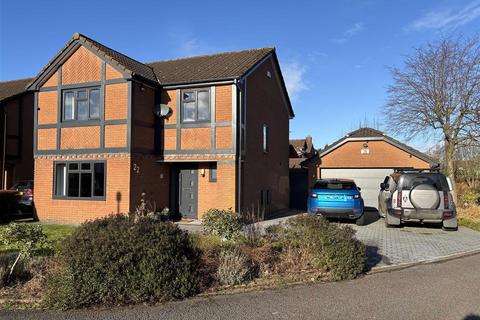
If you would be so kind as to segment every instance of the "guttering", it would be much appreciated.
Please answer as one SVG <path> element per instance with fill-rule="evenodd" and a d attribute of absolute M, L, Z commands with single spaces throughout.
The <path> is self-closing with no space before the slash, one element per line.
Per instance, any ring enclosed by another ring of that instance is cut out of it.
<path fill-rule="evenodd" d="M 220 80 L 216 81 L 200 82 L 193 82 L 185 83 L 173 84 L 163 85 L 162 88 L 165 89 L 186 88 L 186 87 L 205 86 L 218 85 L 227 84 L 232 84 L 236 83 L 237 79 L 235 78 L 236 79 Z"/>

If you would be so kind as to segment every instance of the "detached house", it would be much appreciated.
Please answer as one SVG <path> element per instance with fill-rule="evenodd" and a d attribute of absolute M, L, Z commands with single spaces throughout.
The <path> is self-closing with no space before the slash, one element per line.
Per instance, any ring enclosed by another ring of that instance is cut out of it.
<path fill-rule="evenodd" d="M 142 193 L 159 210 L 166 206 L 186 218 L 200 219 L 205 211 L 211 208 L 231 208 L 240 212 L 251 211 L 264 214 L 289 208 L 289 120 L 294 116 L 274 48 L 267 48 L 148 63 L 141 63 L 80 34 L 75 35 L 29 84 L 28 90 L 34 91 L 34 119 L 35 205 L 39 219 L 74 223 L 115 213 L 132 212 L 139 203 Z"/>

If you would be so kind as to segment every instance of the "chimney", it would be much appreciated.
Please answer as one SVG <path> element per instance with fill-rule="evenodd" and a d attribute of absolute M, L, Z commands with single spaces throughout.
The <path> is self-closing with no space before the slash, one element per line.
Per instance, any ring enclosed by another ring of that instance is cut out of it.
<path fill-rule="evenodd" d="M 306 146 L 306 152 L 309 153 L 311 152 L 313 145 L 312 137 L 309 135 L 305 138 Z"/>

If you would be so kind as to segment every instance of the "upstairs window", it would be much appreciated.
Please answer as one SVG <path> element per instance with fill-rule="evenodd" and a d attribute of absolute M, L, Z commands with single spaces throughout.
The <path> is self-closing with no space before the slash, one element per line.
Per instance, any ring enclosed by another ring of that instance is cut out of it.
<path fill-rule="evenodd" d="M 56 198 L 81 199 L 103 199 L 105 196 L 105 162 L 58 162 L 55 164 L 54 191 Z"/>
<path fill-rule="evenodd" d="M 262 141 L 263 145 L 262 144 L 263 150 L 263 152 L 266 153 L 268 152 L 268 127 L 265 123 L 263 126 L 263 137 Z"/>
<path fill-rule="evenodd" d="M 63 91 L 63 121 L 85 120 L 96 119 L 100 119 L 100 90 L 97 86 L 93 88 L 86 88 L 71 90 L 67 90 Z"/>
<path fill-rule="evenodd" d="M 210 122 L 210 91 L 207 89 L 199 89 L 197 90 L 186 90 L 182 91 L 182 99 L 181 118 L 183 123 L 202 122 Z"/>

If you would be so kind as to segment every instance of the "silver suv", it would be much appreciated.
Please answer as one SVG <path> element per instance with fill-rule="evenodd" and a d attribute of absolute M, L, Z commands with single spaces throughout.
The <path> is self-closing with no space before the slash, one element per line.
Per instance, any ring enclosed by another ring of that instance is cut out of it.
<path fill-rule="evenodd" d="M 384 181 L 380 186 L 380 190 L 378 198 L 380 214 L 385 218 L 385 223 L 387 227 L 399 226 L 401 222 L 410 220 L 424 222 L 433 222 L 442 223 L 443 230 L 450 230 L 454 231 L 458 229 L 456 207 L 452 195 L 452 185 L 450 180 L 444 175 L 438 172 L 430 171 L 398 171 L 386 177 Z"/>

